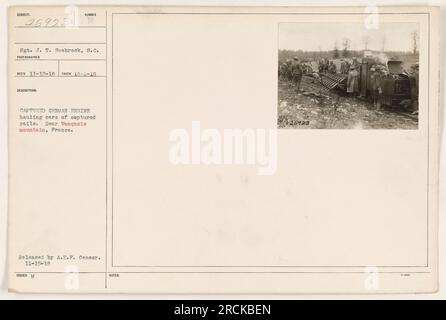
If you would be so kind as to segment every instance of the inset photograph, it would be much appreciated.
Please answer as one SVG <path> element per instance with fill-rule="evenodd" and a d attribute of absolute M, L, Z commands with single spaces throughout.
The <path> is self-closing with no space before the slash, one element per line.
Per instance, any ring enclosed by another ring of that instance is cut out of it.
<path fill-rule="evenodd" d="M 278 129 L 418 129 L 419 46 L 419 27 L 417 23 L 380 23 L 378 29 L 367 29 L 363 23 L 279 23 L 278 85 Z"/>

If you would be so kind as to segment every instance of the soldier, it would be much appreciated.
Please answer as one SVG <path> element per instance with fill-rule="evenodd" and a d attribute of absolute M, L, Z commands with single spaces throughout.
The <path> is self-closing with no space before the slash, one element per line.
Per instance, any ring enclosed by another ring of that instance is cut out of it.
<path fill-rule="evenodd" d="M 380 110 L 381 104 L 380 98 L 382 94 L 381 79 L 381 75 L 379 66 L 373 66 L 370 70 L 372 73 L 370 79 L 373 103 L 376 110 Z"/>
<path fill-rule="evenodd" d="M 291 59 L 287 59 L 285 63 L 286 63 L 285 70 L 286 79 L 288 80 L 292 80 L 292 61 Z"/>
<path fill-rule="evenodd" d="M 345 74 L 346 72 L 346 63 L 344 59 L 339 60 L 341 61 L 340 64 L 340 72 L 341 74 Z"/>
<path fill-rule="evenodd" d="M 292 79 L 295 84 L 296 84 L 297 88 L 297 92 L 299 92 L 300 88 L 300 85 L 303 73 L 301 65 L 298 58 L 296 57 L 294 57 L 291 67 Z"/>
<path fill-rule="evenodd" d="M 323 68 L 324 64 L 323 59 L 320 59 L 318 63 L 318 71 L 319 73 L 323 73 L 324 72 Z"/>
<path fill-rule="evenodd" d="M 357 71 L 359 68 L 360 64 L 357 58 L 355 57 L 353 57 L 352 64 L 352 65 Z"/>
<path fill-rule="evenodd" d="M 350 66 L 349 65 L 348 61 L 344 60 L 346 59 L 341 59 L 341 68 L 340 70 L 341 74 L 348 74 Z"/>
<path fill-rule="evenodd" d="M 336 73 L 336 65 L 332 62 L 334 61 L 329 61 L 329 63 L 328 72 L 334 74 Z"/>
<path fill-rule="evenodd" d="M 418 114 L 418 96 L 419 76 L 419 64 L 417 63 L 411 66 L 410 77 L 411 78 L 413 79 L 411 83 L 411 98 L 412 102 L 413 114 Z"/>
<path fill-rule="evenodd" d="M 280 64 L 279 69 L 279 79 L 281 80 L 285 80 L 286 78 L 287 69 L 287 65 L 286 62 L 284 62 Z"/>
<path fill-rule="evenodd" d="M 350 72 L 348 73 L 347 84 L 347 92 L 351 97 L 355 98 L 357 93 L 359 89 L 359 73 L 356 68 L 352 65 L 350 68 Z"/>
<path fill-rule="evenodd" d="M 329 60 L 327 59 L 326 58 L 324 68 L 324 72 L 328 73 L 329 71 Z"/>
<path fill-rule="evenodd" d="M 349 61 L 346 60 L 345 63 L 345 68 L 344 72 L 345 70 L 344 74 L 348 74 L 350 69 L 350 65 L 351 66 Z"/>

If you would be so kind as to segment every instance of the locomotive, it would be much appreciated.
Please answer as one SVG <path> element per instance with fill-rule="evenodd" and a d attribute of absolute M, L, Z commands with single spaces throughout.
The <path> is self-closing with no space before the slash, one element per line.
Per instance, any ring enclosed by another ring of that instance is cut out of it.
<path fill-rule="evenodd" d="M 406 107 L 409 105 L 413 106 L 413 101 L 418 100 L 417 93 L 418 80 L 416 76 L 410 75 L 403 71 L 402 65 L 402 61 L 396 59 L 392 59 L 387 62 L 387 68 L 388 72 L 381 76 L 381 85 L 382 93 L 380 97 L 381 104 L 390 107 Z M 371 68 L 378 64 L 376 60 L 369 58 L 364 58 L 359 65 L 359 96 L 363 99 L 371 99 L 373 93 L 371 89 L 371 77 L 372 73 Z M 320 75 L 323 85 L 330 89 L 337 89 L 345 92 L 347 85 L 347 75 L 343 74 L 333 74 L 325 73 Z"/>

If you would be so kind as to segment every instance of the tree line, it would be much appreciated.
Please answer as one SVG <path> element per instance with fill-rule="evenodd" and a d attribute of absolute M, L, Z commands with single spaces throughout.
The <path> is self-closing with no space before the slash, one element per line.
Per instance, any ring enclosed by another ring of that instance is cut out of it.
<path fill-rule="evenodd" d="M 283 49 L 279 51 L 279 61 L 280 63 L 284 62 L 288 59 L 292 59 L 295 57 L 299 58 L 299 60 L 312 60 L 316 61 L 322 59 L 322 58 L 327 59 L 349 58 L 352 57 L 364 57 L 364 50 L 349 50 L 345 51 L 340 49 L 314 51 L 294 50 Z M 385 51 L 384 53 L 389 57 L 402 57 L 415 54 L 413 52 L 405 51 Z M 415 55 L 419 55 L 416 52 Z"/>

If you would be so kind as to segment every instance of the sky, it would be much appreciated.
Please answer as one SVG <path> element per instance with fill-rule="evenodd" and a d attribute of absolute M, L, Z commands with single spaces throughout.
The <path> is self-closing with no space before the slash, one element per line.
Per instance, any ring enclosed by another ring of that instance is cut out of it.
<path fill-rule="evenodd" d="M 412 35 L 414 31 L 418 31 L 419 27 L 417 23 L 381 23 L 379 29 L 371 30 L 366 29 L 363 23 L 319 23 L 281 23 L 279 26 L 279 49 L 299 50 L 310 51 L 324 51 L 333 50 L 335 41 L 337 41 L 339 50 L 342 50 L 342 42 L 345 37 L 351 40 L 350 50 L 360 50 L 364 49 L 364 36 L 369 38 L 368 50 L 381 50 L 383 36 L 385 39 L 385 51 L 412 51 L 413 46 Z"/>

